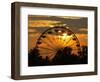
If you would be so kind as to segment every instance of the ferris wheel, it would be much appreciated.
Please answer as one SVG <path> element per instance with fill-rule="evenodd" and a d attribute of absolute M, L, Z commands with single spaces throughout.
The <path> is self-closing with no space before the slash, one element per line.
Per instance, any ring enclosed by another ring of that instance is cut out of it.
<path fill-rule="evenodd" d="M 80 56 L 81 50 L 80 43 L 77 37 L 73 31 L 69 29 L 66 25 L 56 25 L 56 26 L 54 25 L 53 27 L 46 30 L 40 35 L 37 41 L 36 46 L 37 51 L 38 49 L 39 56 L 41 56 L 44 60 L 47 56 L 49 60 L 51 60 L 55 57 L 59 50 L 63 51 L 65 48 L 71 48 L 71 55 L 75 55 Z M 67 52 L 68 52 L 68 50 L 64 51 Z"/>

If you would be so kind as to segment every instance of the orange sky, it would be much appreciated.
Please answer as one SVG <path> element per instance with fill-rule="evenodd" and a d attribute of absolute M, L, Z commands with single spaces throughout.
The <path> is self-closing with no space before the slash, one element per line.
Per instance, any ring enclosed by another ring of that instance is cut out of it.
<path fill-rule="evenodd" d="M 34 21 L 28 22 L 29 27 L 28 25 L 29 29 L 28 30 L 29 33 L 28 38 L 28 46 L 30 50 L 31 48 L 35 47 L 36 39 L 37 41 L 38 37 L 41 33 L 37 30 L 35 28 L 41 27 L 42 30 L 42 27 L 47 26 L 49 26 L 54 23 L 59 23 L 56 21 L 48 21 L 44 20 L 40 20 L 38 21 Z M 77 38 L 78 38 L 81 45 L 82 46 L 86 46 L 87 44 L 87 34 L 82 34 L 76 33 Z M 33 29 L 30 29 L 30 27 L 33 27 Z M 81 29 L 84 30 L 86 29 Z"/>
<path fill-rule="evenodd" d="M 79 41 L 81 46 L 87 46 L 87 41 L 88 43 L 87 39 L 87 37 L 88 39 L 87 34 L 76 34 L 77 37 Z"/>
<path fill-rule="evenodd" d="M 62 22 L 61 21 L 53 20 L 41 20 L 43 19 L 38 20 L 40 19 L 36 20 L 35 18 L 35 20 L 30 18 L 33 17 L 34 18 L 34 16 L 29 16 L 28 25 L 28 50 L 33 49 L 36 45 L 37 40 L 42 33 L 43 31 L 44 33 L 44 29 L 53 28 L 51 26 L 55 24 Z M 81 46 L 87 46 L 88 43 L 86 42 L 88 42 L 87 39 L 88 38 L 87 33 L 87 29 L 85 26 L 83 29 L 83 26 L 79 28 L 78 26 L 75 30 L 75 26 L 73 29 L 69 27 L 71 31 L 72 30 L 74 32 L 79 41 Z M 58 46 L 56 41 L 55 40 L 54 44 L 52 40 L 52 45 L 54 45 L 58 47 L 59 47 L 59 45 L 62 46 L 64 45 L 62 45 L 63 41 L 64 40 L 60 40 L 59 42 L 58 40 Z M 75 19 L 80 19 L 80 17 L 60 17 L 58 18 L 70 19 L 75 21 Z M 71 45 L 75 42 L 72 42 L 68 44 L 68 45 L 72 44 Z M 50 55 L 54 55 L 52 56 L 51 57 L 51 58 L 55 55 L 51 54 L 47 54 Z M 68 39 L 68 37 L 66 37 L 66 42 Z M 43 52 L 45 51 L 41 52 L 41 53 L 45 53 Z M 45 45 L 43 46 L 48 46 L 46 45 Z M 75 48 L 75 47 L 76 46 L 72 47 Z M 41 15 L 40 17 L 42 17 Z M 44 17 L 46 17 L 45 15 Z M 47 52 L 49 52 L 48 50 Z M 43 57 L 45 57 L 44 55 Z M 74 52 L 75 54 L 75 51 Z"/>

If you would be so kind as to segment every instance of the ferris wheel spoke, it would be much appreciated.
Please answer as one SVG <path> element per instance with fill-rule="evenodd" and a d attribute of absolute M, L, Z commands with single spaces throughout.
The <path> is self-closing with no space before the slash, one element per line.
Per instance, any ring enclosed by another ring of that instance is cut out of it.
<path fill-rule="evenodd" d="M 55 56 L 55 53 L 50 53 L 46 54 L 41 54 L 40 56 L 44 57 L 44 58 L 48 57 L 50 61 L 51 59 L 52 61 L 52 57 Z"/>
<path fill-rule="evenodd" d="M 52 50 L 56 50 L 51 47 L 45 44 L 46 45 L 39 45 L 36 47 L 41 48 L 47 48 Z"/>
<path fill-rule="evenodd" d="M 55 51 L 50 50 L 46 49 L 48 50 L 44 49 L 39 49 L 39 53 L 54 53 Z"/>
<path fill-rule="evenodd" d="M 56 40 L 57 44 L 56 44 L 59 49 L 60 47 L 60 45 L 59 38 L 60 37 L 56 36 Z"/>
<path fill-rule="evenodd" d="M 73 49 L 79 49 L 77 47 L 73 46 L 70 47 Z"/>
<path fill-rule="evenodd" d="M 57 42 L 58 44 L 58 39 L 56 35 L 53 37 L 53 38 L 56 44 Z M 58 48 L 58 45 L 57 46 Z"/>
<path fill-rule="evenodd" d="M 50 56 L 50 60 L 54 58 L 56 54 L 57 53 L 54 54 Z"/>
<path fill-rule="evenodd" d="M 57 50 L 51 48 L 45 47 L 44 47 L 40 46 L 42 47 L 37 47 L 37 49 L 40 49 L 46 51 L 48 50 L 55 51 Z"/>
<path fill-rule="evenodd" d="M 46 41 L 52 45 L 53 43 L 54 45 L 54 41 L 53 38 L 52 40 L 53 36 L 47 36 L 47 38 L 43 40 L 48 40 Z"/>
<path fill-rule="evenodd" d="M 67 42 L 66 41 L 64 45 L 66 45 L 67 47 L 67 45 L 71 40 L 73 38 L 70 38 Z"/>
<path fill-rule="evenodd" d="M 64 41 L 61 37 L 63 36 L 61 36 L 59 40 L 60 46 L 64 47 Z"/>
<path fill-rule="evenodd" d="M 56 52 L 52 52 L 48 51 L 49 52 L 39 51 L 39 55 L 41 55 L 46 54 L 48 57 L 48 54 L 56 54 Z"/>
<path fill-rule="evenodd" d="M 38 53 L 43 54 L 53 54 L 51 53 L 55 54 L 57 52 L 53 52 L 49 51 L 47 52 L 41 51 Z"/>
<path fill-rule="evenodd" d="M 56 50 L 45 47 L 40 47 L 37 49 L 42 49 L 54 51 Z"/>
<path fill-rule="evenodd" d="M 73 45 L 74 47 L 76 43 L 74 42 L 68 45 L 68 46 L 72 47 Z"/>
<path fill-rule="evenodd" d="M 57 54 L 55 53 L 51 53 L 49 54 L 48 54 L 50 58 L 51 60 L 52 58 L 53 57 Z"/>
<path fill-rule="evenodd" d="M 43 40 L 42 39 L 42 43 L 43 43 L 47 45 L 55 50 L 55 46 L 52 45 L 49 41 Z"/>
<path fill-rule="evenodd" d="M 58 47 L 55 42 L 56 42 L 55 37 L 53 36 L 49 36 L 48 38 L 48 42 L 49 40 L 53 46 L 54 44 L 56 49 Z"/>
<path fill-rule="evenodd" d="M 52 39 L 52 41 L 56 48 L 61 48 L 61 40 L 60 42 L 58 36 L 53 36 Z"/>
<path fill-rule="evenodd" d="M 65 47 L 64 46 L 65 41 L 62 39 L 62 36 L 58 36 L 58 46 L 61 48 Z"/>

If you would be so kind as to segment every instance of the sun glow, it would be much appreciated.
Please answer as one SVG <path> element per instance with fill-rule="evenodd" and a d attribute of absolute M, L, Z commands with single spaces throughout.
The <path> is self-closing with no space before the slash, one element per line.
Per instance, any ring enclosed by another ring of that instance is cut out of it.
<path fill-rule="evenodd" d="M 70 36 L 66 34 L 68 33 L 63 33 L 63 34 L 58 37 L 60 38 L 65 41 L 65 40 L 69 40 L 72 36 L 70 34 Z"/>

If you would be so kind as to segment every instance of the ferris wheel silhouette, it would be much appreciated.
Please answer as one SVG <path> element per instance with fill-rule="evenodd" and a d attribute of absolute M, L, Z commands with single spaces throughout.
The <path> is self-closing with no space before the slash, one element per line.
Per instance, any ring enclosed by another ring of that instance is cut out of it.
<path fill-rule="evenodd" d="M 52 25 L 52 27 L 48 29 L 47 29 L 41 34 L 37 40 L 36 45 L 36 47 L 35 47 L 38 51 L 40 57 L 42 57 L 42 59 L 46 59 L 48 56 L 48 60 L 52 60 L 59 52 L 60 51 L 66 55 L 67 54 L 73 55 L 80 56 L 81 50 L 80 43 L 75 33 L 70 29 L 69 28 L 66 24 L 59 24 L 55 25 Z"/>

